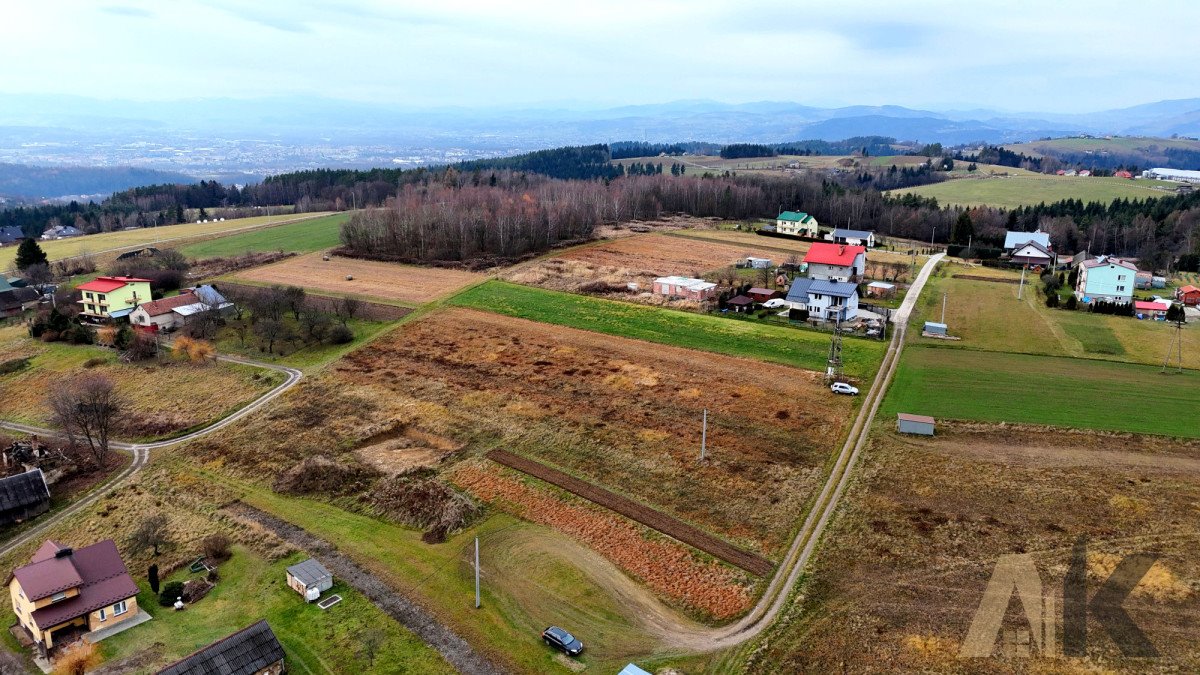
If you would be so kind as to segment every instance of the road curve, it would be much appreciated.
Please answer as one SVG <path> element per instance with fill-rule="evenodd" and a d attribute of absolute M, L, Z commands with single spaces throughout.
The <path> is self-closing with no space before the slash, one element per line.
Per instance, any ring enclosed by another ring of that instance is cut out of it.
<path fill-rule="evenodd" d="M 903 349 L 907 323 L 916 302 L 934 268 L 946 254 L 937 254 L 929 259 L 922 268 L 894 317 L 895 326 L 892 339 L 880 367 L 879 373 L 868 392 L 826 483 L 761 599 L 744 618 L 730 625 L 717 628 L 698 628 L 693 625 L 664 626 L 660 623 L 652 627 L 670 648 L 701 652 L 708 652 L 735 646 L 754 638 L 771 625 L 787 603 L 792 591 L 807 565 L 836 509 L 867 439 L 872 421 L 891 381 Z"/>
<path fill-rule="evenodd" d="M 146 443 L 132 443 L 116 441 L 109 444 L 114 449 L 132 453 L 132 462 L 117 475 L 91 491 L 88 495 L 42 521 L 32 528 L 0 546 L 0 556 L 6 555 L 28 542 L 39 537 L 46 530 L 91 504 L 108 491 L 118 486 L 141 470 L 148 462 L 151 450 L 160 449 L 184 443 L 210 434 L 236 422 L 260 409 L 299 382 L 304 374 L 298 369 L 234 357 L 218 356 L 218 360 L 263 368 L 284 373 L 286 380 L 250 403 L 231 414 L 209 425 L 178 437 Z M 48 436 L 56 436 L 59 431 L 11 422 L 0 422 L 0 427 L 18 432 Z"/>

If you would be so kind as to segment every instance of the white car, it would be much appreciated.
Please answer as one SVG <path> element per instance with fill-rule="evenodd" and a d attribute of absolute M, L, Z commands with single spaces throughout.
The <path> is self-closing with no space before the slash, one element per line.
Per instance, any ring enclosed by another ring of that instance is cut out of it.
<path fill-rule="evenodd" d="M 836 394 L 853 395 L 859 395 L 859 390 L 858 388 L 843 382 L 835 382 L 830 387 L 831 391 Z"/>

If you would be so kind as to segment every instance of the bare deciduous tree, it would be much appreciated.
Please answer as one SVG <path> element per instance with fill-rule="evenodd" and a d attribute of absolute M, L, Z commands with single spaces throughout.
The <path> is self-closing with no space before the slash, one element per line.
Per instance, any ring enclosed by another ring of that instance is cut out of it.
<path fill-rule="evenodd" d="M 130 536 L 130 544 L 140 551 L 152 547 L 154 556 L 159 556 L 159 547 L 168 541 L 168 534 L 167 530 L 168 520 L 164 514 L 158 513 L 145 518 Z"/>
<path fill-rule="evenodd" d="M 126 408 L 123 398 L 117 393 L 114 383 L 101 373 L 86 373 L 76 377 L 54 391 L 48 396 L 55 422 L 62 428 L 72 442 L 81 437 L 85 440 L 97 465 L 103 467 L 108 459 L 110 450 L 109 446 L 110 432 L 115 421 Z"/>

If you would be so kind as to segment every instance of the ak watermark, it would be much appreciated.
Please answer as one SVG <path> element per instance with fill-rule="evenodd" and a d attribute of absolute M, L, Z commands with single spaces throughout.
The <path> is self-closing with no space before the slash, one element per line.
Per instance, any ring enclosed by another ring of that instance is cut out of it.
<path fill-rule="evenodd" d="M 1034 656 L 1085 656 L 1088 637 L 1088 619 L 1099 625 L 1126 657 L 1152 658 L 1159 656 L 1157 650 L 1123 607 L 1123 603 L 1158 558 L 1155 554 L 1142 553 L 1125 556 L 1089 599 L 1087 589 L 1087 538 L 1081 537 L 1072 548 L 1069 568 L 1063 583 L 1062 630 L 1061 641 L 1056 634 L 1057 618 L 1054 595 L 1044 595 L 1041 577 L 1030 554 L 1005 555 L 998 558 L 993 572 L 959 653 L 959 657 L 989 657 L 995 654 L 1011 657 Z M 1003 620 L 1015 592 L 1029 626 L 1027 630 L 1002 630 Z"/>

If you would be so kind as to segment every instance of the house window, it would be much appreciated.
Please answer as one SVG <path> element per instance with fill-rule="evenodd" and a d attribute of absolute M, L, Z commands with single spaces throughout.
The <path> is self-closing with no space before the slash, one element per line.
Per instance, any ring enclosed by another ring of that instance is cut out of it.
<path fill-rule="evenodd" d="M 92 293 L 89 292 L 85 294 L 86 298 L 90 300 L 94 298 Z"/>
<path fill-rule="evenodd" d="M 97 300 L 102 303 L 105 302 L 105 295 L 103 294 L 97 294 Z"/>
<path fill-rule="evenodd" d="M 55 593 L 51 598 L 51 602 L 54 603 L 64 600 L 68 596 L 63 592 Z"/>
<path fill-rule="evenodd" d="M 119 616 L 127 612 L 127 602 L 123 600 L 113 605 L 113 616 Z"/>
<path fill-rule="evenodd" d="M 107 618 L 106 610 L 105 608 L 101 608 L 98 613 L 98 617 L 101 622 L 105 621 Z"/>
<path fill-rule="evenodd" d="M 1125 287 L 1123 286 L 1117 286 L 1117 291 L 1119 292 L 1123 292 L 1125 289 Z"/>

